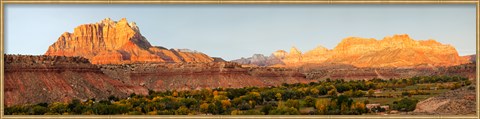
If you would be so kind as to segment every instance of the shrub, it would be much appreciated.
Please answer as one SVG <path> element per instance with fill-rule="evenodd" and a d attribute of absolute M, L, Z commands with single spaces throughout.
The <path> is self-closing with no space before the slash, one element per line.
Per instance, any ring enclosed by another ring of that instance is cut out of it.
<path fill-rule="evenodd" d="M 393 104 L 393 109 L 401 111 L 413 111 L 415 109 L 416 105 L 418 102 L 418 100 L 414 99 L 404 98 L 399 101 L 394 101 Z"/>

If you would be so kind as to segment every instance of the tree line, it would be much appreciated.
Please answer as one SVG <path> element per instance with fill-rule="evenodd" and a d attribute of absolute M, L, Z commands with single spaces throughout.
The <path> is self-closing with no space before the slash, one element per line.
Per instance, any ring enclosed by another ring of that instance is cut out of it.
<path fill-rule="evenodd" d="M 94 98 L 83 101 L 75 99 L 67 103 L 59 102 L 49 103 L 41 103 L 33 105 L 17 105 L 5 108 L 5 115 L 17 114 L 22 115 L 55 115 L 62 114 L 66 115 L 77 114 L 113 115 L 115 114 L 138 115 L 203 115 L 201 114 L 214 115 L 293 115 L 306 114 L 329 115 L 357 115 L 372 112 L 364 106 L 370 102 L 366 101 L 355 101 L 351 98 L 360 97 L 369 97 L 374 95 L 374 90 L 386 88 L 402 88 L 410 85 L 430 83 L 449 82 L 458 84 L 461 86 L 472 84 L 467 78 L 456 76 L 421 76 L 409 78 L 382 80 L 383 79 L 360 80 L 353 80 L 349 81 L 328 79 L 306 84 L 299 83 L 293 84 L 284 84 L 274 87 L 247 87 L 234 89 L 232 88 L 224 88 L 206 89 L 186 91 L 164 91 L 160 92 L 149 90 L 148 95 L 142 95 L 132 94 L 124 99 L 120 99 L 114 96 L 110 96 L 107 100 L 95 100 Z M 403 111 L 412 111 L 418 101 L 408 97 L 409 94 L 404 94 L 405 98 L 394 102 L 391 108 Z M 311 108 L 305 111 L 304 108 Z"/>

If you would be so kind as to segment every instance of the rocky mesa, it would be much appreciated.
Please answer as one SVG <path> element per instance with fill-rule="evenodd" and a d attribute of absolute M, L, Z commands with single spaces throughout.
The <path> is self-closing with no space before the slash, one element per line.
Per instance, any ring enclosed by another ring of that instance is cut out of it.
<path fill-rule="evenodd" d="M 378 40 L 371 38 L 349 37 L 342 40 L 334 49 L 330 49 L 320 46 L 303 54 L 297 48 L 292 47 L 289 53 L 282 50 L 272 53 L 271 57 L 265 58 L 265 62 L 258 58 L 245 58 L 242 60 L 233 60 L 234 62 L 243 63 L 243 64 L 248 63 L 260 66 L 269 66 L 279 64 L 284 64 L 287 66 L 301 66 L 305 64 L 341 64 L 352 65 L 356 67 L 404 67 L 427 66 L 451 66 L 463 64 L 470 62 L 465 58 L 459 56 L 456 50 L 453 46 L 447 44 L 443 44 L 431 39 L 429 40 L 415 40 L 411 38 L 406 34 L 400 34 L 386 37 L 382 40 Z M 249 59 L 256 59 L 256 61 L 245 61 Z"/>
<path fill-rule="evenodd" d="M 91 24 L 84 24 L 75 28 L 73 33 L 66 32 L 61 35 L 56 42 L 49 47 L 45 54 L 45 55 L 60 56 L 80 56 L 89 59 L 92 64 L 111 64 L 155 62 L 213 62 L 214 59 L 205 54 L 188 50 L 180 49 L 169 49 L 159 46 L 152 46 L 143 35 L 142 36 L 138 27 L 135 22 L 129 22 L 124 18 L 118 21 L 114 21 L 109 18 L 107 18 L 99 22 Z"/>

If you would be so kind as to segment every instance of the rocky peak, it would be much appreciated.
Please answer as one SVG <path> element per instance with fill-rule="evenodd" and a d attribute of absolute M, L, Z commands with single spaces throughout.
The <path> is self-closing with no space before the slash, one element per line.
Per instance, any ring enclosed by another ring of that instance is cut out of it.
<path fill-rule="evenodd" d="M 273 53 L 271 54 L 274 56 L 278 58 L 283 59 L 288 53 L 284 50 L 278 50 Z"/>
<path fill-rule="evenodd" d="M 253 59 L 264 58 L 266 57 L 262 54 L 254 54 L 252 57 Z"/>
<path fill-rule="evenodd" d="M 366 39 L 368 38 L 352 37 L 348 37 L 344 39 L 333 49 L 346 49 L 350 47 L 351 46 L 362 45 L 374 43 L 376 42 L 376 40 L 372 38 Z"/>
<path fill-rule="evenodd" d="M 442 44 L 432 39 L 428 39 L 430 40 L 422 40 L 418 42 L 422 45 L 434 46 L 435 45 L 442 45 Z"/>
<path fill-rule="evenodd" d="M 317 46 L 317 47 L 305 53 L 305 55 L 313 55 L 324 54 L 328 52 L 330 50 L 320 45 Z"/>
<path fill-rule="evenodd" d="M 387 37 L 387 38 L 398 39 L 403 39 L 401 40 L 405 39 L 408 40 L 412 40 L 409 36 L 408 34 L 395 34 L 391 37 Z"/>
<path fill-rule="evenodd" d="M 98 24 L 101 24 L 105 26 L 115 26 L 116 22 L 117 21 L 114 21 L 109 18 L 106 18 L 104 19 L 101 21 L 96 23 Z"/>
<path fill-rule="evenodd" d="M 73 33 L 65 33 L 61 35 L 55 43 L 50 46 L 45 55 L 72 56 L 80 56 L 88 59 L 95 64 L 112 64 L 136 62 L 210 62 L 214 59 L 202 53 L 170 50 L 160 47 L 152 46 L 145 37 L 141 35 L 139 28 L 135 22 L 128 22 L 125 17 L 118 21 L 114 21 L 109 18 L 105 18 L 99 22 L 92 24 L 84 24 L 75 28 Z"/>
<path fill-rule="evenodd" d="M 170 49 L 176 51 L 177 52 L 181 52 L 194 53 L 201 53 L 195 50 L 188 49 L 184 48 L 185 49 L 172 48 L 174 49 Z"/>
<path fill-rule="evenodd" d="M 292 47 L 291 47 L 289 55 L 301 55 L 302 54 L 301 51 L 300 51 L 294 46 Z"/>
<path fill-rule="evenodd" d="M 136 22 L 130 22 L 129 25 L 134 31 L 139 32 L 140 32 L 138 26 L 137 27 Z"/>
<path fill-rule="evenodd" d="M 385 37 L 383 40 L 379 41 L 381 43 L 385 45 L 383 46 L 394 47 L 407 47 L 414 46 L 418 44 L 419 43 L 415 41 L 408 36 L 410 35 L 404 34 L 397 34 L 390 37 Z"/>

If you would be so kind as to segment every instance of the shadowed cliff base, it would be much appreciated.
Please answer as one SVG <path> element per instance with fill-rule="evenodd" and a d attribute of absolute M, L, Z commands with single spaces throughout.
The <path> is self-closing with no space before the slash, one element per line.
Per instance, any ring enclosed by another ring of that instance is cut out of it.
<path fill-rule="evenodd" d="M 148 94 L 148 90 L 160 91 L 173 90 L 195 90 L 209 88 L 238 88 L 254 86 L 258 87 L 275 86 L 285 83 L 308 83 L 314 81 L 305 78 L 305 75 L 296 70 L 283 68 L 243 68 L 236 63 L 224 62 L 196 63 L 147 63 L 116 65 L 94 65 L 89 63 L 87 59 L 79 57 L 51 56 L 34 56 L 12 55 L 5 55 L 5 102 L 6 106 L 18 104 L 33 104 L 43 102 L 66 102 L 72 99 L 88 99 L 92 98 L 101 99 L 105 99 L 111 95 L 119 97 L 125 97 L 133 93 L 145 95 Z"/>

